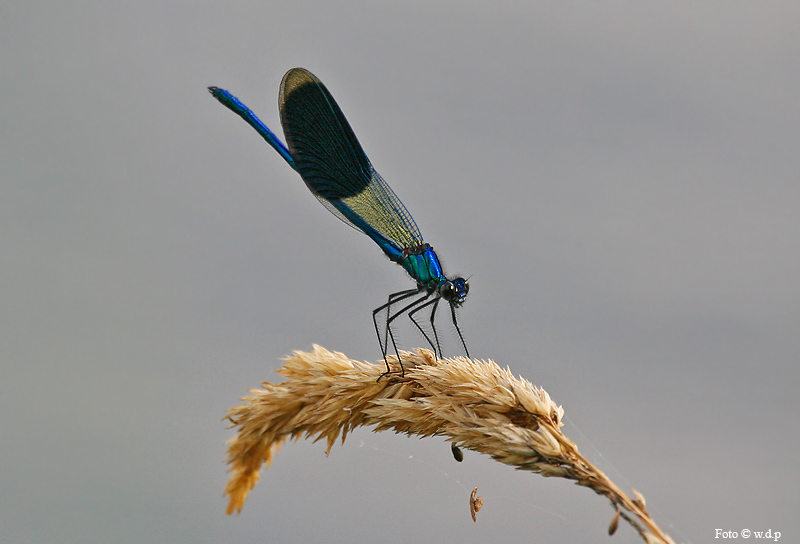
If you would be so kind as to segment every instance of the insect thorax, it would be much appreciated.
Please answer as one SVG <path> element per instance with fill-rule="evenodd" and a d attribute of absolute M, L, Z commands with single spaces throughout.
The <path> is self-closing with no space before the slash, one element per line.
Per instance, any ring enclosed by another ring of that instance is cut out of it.
<path fill-rule="evenodd" d="M 418 246 L 404 249 L 400 263 L 417 283 L 421 287 L 431 291 L 436 290 L 439 285 L 447 281 L 442 269 L 441 265 L 435 252 L 429 244 L 425 243 Z"/>

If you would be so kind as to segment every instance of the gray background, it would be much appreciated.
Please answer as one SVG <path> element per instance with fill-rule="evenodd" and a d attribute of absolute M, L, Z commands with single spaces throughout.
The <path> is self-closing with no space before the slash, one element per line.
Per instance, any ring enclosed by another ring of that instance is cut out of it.
<path fill-rule="evenodd" d="M 294 65 L 311 69 L 331 88 L 376 167 L 403 199 L 450 272 L 471 276 L 472 291 L 460 317 L 473 356 L 491 358 L 546 389 L 567 412 L 566 433 L 621 486 L 640 489 L 659 523 L 679 542 L 711 542 L 716 528 L 782 531 L 784 542 L 798 542 L 798 358 L 800 319 L 800 154 L 800 9 L 796 2 L 639 3 L 463 2 L 141 2 L 3 3 L 0 7 L 0 365 L 0 541 L 17 543 L 268 542 L 639 542 L 626 526 L 610 541 L 604 533 L 612 512 L 603 499 L 570 483 L 518 472 L 471 452 L 457 465 L 442 439 L 421 440 L 361 429 L 325 458 L 323 444 L 303 441 L 285 446 L 238 516 L 225 516 L 225 410 L 262 380 L 275 380 L 281 356 L 317 343 L 366 361 L 379 359 L 369 314 L 389 294 L 412 284 L 367 238 L 343 226 L 316 202 L 293 171 L 247 125 L 208 96 L 206 85 L 228 87 L 278 130 L 276 99 L 281 75 Z M 476 525 L 468 517 L 468 494 L 476 485 L 487 502 Z M 399 329 L 405 348 L 423 344 L 405 325 Z M 457 348 L 451 328 L 441 323 L 450 347 Z"/>

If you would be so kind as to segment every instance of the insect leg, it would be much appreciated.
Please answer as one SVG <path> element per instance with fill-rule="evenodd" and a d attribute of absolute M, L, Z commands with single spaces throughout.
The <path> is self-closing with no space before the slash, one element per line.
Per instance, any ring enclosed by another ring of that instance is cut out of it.
<path fill-rule="evenodd" d="M 421 297 L 408 304 L 387 318 L 387 327 L 392 343 L 401 366 L 401 371 L 404 375 L 404 368 L 400 359 L 399 352 L 390 325 L 395 319 L 404 314 L 430 297 L 431 293 L 430 291 L 426 291 L 424 295 Z"/>
<path fill-rule="evenodd" d="M 456 315 L 455 305 L 451 303 L 450 306 L 453 325 L 454 325 L 460 339 L 464 348 L 467 358 L 471 358 L 467 348 L 461 331 L 458 325 Z"/>
<path fill-rule="evenodd" d="M 434 316 L 439 303 L 442 297 L 439 296 L 413 310 L 408 314 L 410 319 L 422 334 L 437 355 L 442 357 L 442 352 L 439 341 L 437 332 L 434 325 Z M 433 304 L 430 320 L 434 338 L 433 342 L 414 317 L 415 313 Z"/>
<path fill-rule="evenodd" d="M 388 349 L 388 338 L 391 334 L 389 327 L 389 318 L 391 305 L 419 293 L 423 289 L 415 288 L 390 294 L 386 303 L 380 306 L 373 311 L 373 321 L 376 333 L 384 360 L 386 360 Z M 382 338 L 381 332 L 377 320 L 377 314 L 386 308 L 387 314 L 386 329 Z M 390 371 L 387 361 L 387 373 Z M 392 342 L 394 345 L 394 340 L 392 336 Z M 396 346 L 394 351 L 397 351 Z"/>

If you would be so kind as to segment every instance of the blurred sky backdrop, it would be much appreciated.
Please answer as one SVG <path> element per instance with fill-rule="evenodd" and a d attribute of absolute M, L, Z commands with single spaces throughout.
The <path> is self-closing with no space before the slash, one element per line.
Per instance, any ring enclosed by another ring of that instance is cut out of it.
<path fill-rule="evenodd" d="M 546 389 L 567 412 L 566 432 L 619 486 L 641 490 L 657 522 L 679 542 L 711 542 L 716 528 L 782 531 L 784 542 L 800 540 L 798 354 L 800 343 L 800 5 L 796 2 L 214 2 L 4 2 L 0 11 L 0 541 L 17 543 L 604 542 L 612 511 L 604 499 L 565 481 L 515 471 L 472 452 L 457 465 L 444 441 L 358 431 L 326 458 L 323 444 L 303 441 L 285 446 L 238 516 L 225 516 L 225 411 L 262 380 L 279 381 L 280 357 L 316 343 L 366 361 L 380 358 L 369 312 L 411 281 L 368 238 L 347 228 L 318 204 L 296 173 L 245 124 L 206 93 L 208 84 L 231 89 L 280 134 L 276 105 L 279 82 L 286 69 L 302 65 L 318 75 L 335 96 L 373 163 L 405 203 L 450 273 L 471 276 L 471 295 L 459 316 L 472 355 L 491 358 Z M 468 495 L 476 485 L 486 502 L 476 525 L 469 518 Z M 398 328 L 404 348 L 424 344 L 406 324 Z M 635 532 L 622 525 L 613 542 L 640 542 Z M 445 318 L 441 323 L 449 347 L 458 347 Z"/>

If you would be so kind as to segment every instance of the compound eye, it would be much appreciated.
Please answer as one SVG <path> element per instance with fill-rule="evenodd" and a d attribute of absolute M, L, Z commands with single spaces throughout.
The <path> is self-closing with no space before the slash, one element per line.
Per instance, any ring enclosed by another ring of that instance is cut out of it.
<path fill-rule="evenodd" d="M 469 291 L 469 286 L 466 280 L 462 278 L 458 278 L 453 281 L 456 296 L 462 299 L 466 297 Z"/>

